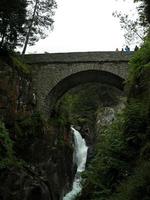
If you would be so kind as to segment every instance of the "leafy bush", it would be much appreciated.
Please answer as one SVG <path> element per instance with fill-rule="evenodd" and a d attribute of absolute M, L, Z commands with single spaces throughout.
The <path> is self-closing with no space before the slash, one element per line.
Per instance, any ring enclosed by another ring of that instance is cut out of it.
<path fill-rule="evenodd" d="M 1 59 L 5 62 L 10 66 L 16 70 L 17 70 L 17 72 L 21 74 L 29 77 L 31 73 L 31 69 L 30 69 L 29 65 L 27 65 L 21 57 L 22 56 L 20 56 L 17 54 L 16 53 L 7 51 L 8 50 L 4 51 L 3 49 L 2 53 L 0 49 L 1 57 Z"/>
<path fill-rule="evenodd" d="M 18 71 L 28 75 L 32 72 L 31 71 L 28 65 L 23 62 L 23 59 L 22 61 L 20 57 L 19 59 L 19 57 L 15 55 L 16 56 L 12 55 L 14 56 L 10 56 L 11 62 L 12 62 L 12 66 L 14 66 Z"/>
<path fill-rule="evenodd" d="M 136 73 L 139 68 L 141 70 L 146 64 L 150 62 L 150 41 L 148 38 L 144 43 L 144 44 L 141 49 L 137 51 L 131 59 L 129 63 L 130 65 L 129 77 L 133 75 L 133 73 L 136 77 Z"/>
<path fill-rule="evenodd" d="M 144 44 L 142 48 L 141 49 L 137 51 L 131 59 L 129 63 L 129 74 L 127 82 L 126 87 L 129 93 L 131 93 L 135 92 L 136 89 L 141 87 L 140 82 L 144 81 L 141 79 L 143 72 L 146 69 L 144 68 L 149 68 L 150 70 L 150 40 L 148 37 Z"/>
<path fill-rule="evenodd" d="M 147 162 L 141 163 L 134 171 L 133 175 L 130 176 L 127 180 L 122 183 L 117 192 L 117 194 L 113 195 L 109 200 L 145 200 L 149 200 L 150 198 L 150 175 L 149 171 L 150 167 L 150 163 L 148 160 Z"/>
<path fill-rule="evenodd" d="M 128 104 L 125 111 L 124 116 L 125 124 L 124 128 L 124 132 L 126 136 L 126 140 L 127 140 L 129 146 L 136 151 L 136 150 L 140 150 L 141 145 L 142 146 L 146 139 L 147 135 L 146 136 L 146 131 L 148 124 L 148 112 L 147 107 L 140 102 L 140 101 L 132 99 Z M 133 152 L 132 153 L 133 155 Z"/>

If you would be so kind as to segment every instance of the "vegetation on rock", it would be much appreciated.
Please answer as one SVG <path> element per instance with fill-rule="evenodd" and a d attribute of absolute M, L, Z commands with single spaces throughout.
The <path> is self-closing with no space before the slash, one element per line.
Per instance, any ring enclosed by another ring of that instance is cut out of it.
<path fill-rule="evenodd" d="M 119 95 L 121 95 L 121 91 L 117 90 L 117 89 L 107 85 L 98 83 L 88 83 L 83 85 L 82 85 L 72 89 L 72 90 L 65 94 L 63 98 L 59 101 L 56 110 L 59 112 L 61 117 L 65 119 L 65 118 L 72 124 L 80 127 L 81 128 L 85 127 L 89 127 L 91 131 L 95 129 L 95 126 L 97 113 L 96 113 L 99 107 L 114 106 L 118 103 L 119 99 Z"/>
<path fill-rule="evenodd" d="M 22 195 L 27 195 L 26 199 L 36 199 L 36 190 L 42 192 L 38 194 L 42 196 L 48 195 L 55 199 L 60 199 L 63 194 L 70 189 L 74 174 L 73 155 L 73 139 L 70 130 L 70 124 L 78 125 L 87 135 L 92 132 L 96 133 L 95 123 L 99 106 L 114 106 L 118 100 L 115 91 L 104 85 L 88 84 L 82 87 L 76 88 L 65 96 L 57 107 L 55 115 L 49 121 L 45 121 L 40 114 L 34 111 L 33 98 L 33 92 L 30 86 L 31 82 L 30 69 L 19 59 L 9 51 L 15 48 L 24 32 L 23 26 L 25 18 L 25 11 L 26 1 L 15 0 L 11 2 L 11 7 L 9 9 L 6 4 L 10 5 L 7 1 L 0 1 L 0 37 L 1 41 L 0 46 L 1 55 L 0 62 L 2 75 L 7 75 L 2 77 L 0 91 L 2 91 L 0 98 L 4 101 L 0 105 L 2 115 L 0 123 L 0 181 L 5 184 L 0 186 L 0 199 L 23 199 Z M 149 171 L 150 163 L 150 72 L 150 39 L 148 35 L 141 49 L 136 52 L 130 62 L 129 76 L 126 85 L 127 95 L 128 95 L 126 107 L 116 118 L 109 127 L 103 126 L 97 134 L 97 143 L 95 156 L 89 165 L 87 170 L 83 175 L 83 190 L 78 199 L 87 200 L 150 200 L 150 175 Z M 37 14 L 37 18 L 28 18 L 27 29 L 31 28 L 27 36 L 31 36 L 31 42 L 37 41 L 36 33 L 42 34 L 41 28 L 36 28 L 36 25 L 43 25 L 45 21 L 38 21 L 38 12 L 33 14 Z M 146 17 L 146 23 L 149 23 L 149 0 L 143 0 Z M 45 7 L 44 1 L 33 0 L 36 6 L 40 6 L 39 1 Z M 47 21 L 47 26 L 51 26 L 53 21 L 51 19 Z M 18 165 L 19 161 L 23 159 L 23 165 Z M 43 194 L 42 189 L 49 192 Z M 4 109 L 8 115 L 4 115 Z M 16 170 L 16 165 L 19 169 Z M 7 8 L 5 13 L 5 7 Z"/>
<path fill-rule="evenodd" d="M 10 138 L 9 134 L 4 125 L 5 124 L 0 121 L 0 168 L 3 168 L 8 166 L 13 163 L 14 159 L 13 143 L 13 142 Z"/>
<path fill-rule="evenodd" d="M 99 142 L 97 146 L 95 159 L 94 158 L 83 177 L 85 178 L 83 186 L 83 190 L 81 196 L 77 199 L 100 200 L 126 200 L 124 199 L 132 200 L 143 199 L 145 200 L 150 198 L 149 187 L 150 183 L 149 179 L 150 173 L 149 174 L 150 144 L 150 128 L 149 124 L 150 120 L 150 93 L 149 89 L 150 85 L 149 77 L 150 73 L 150 41 L 148 37 L 143 46 L 133 57 L 130 62 L 130 72 L 126 87 L 128 94 L 127 104 L 126 107 L 109 128 L 104 127 L 104 129 L 100 135 L 99 133 Z"/>
<path fill-rule="evenodd" d="M 0 63 L 3 64 L 7 63 L 10 66 L 15 70 L 17 70 L 18 73 L 22 75 L 27 75 L 28 77 L 31 73 L 31 70 L 29 66 L 26 64 L 25 64 L 23 60 L 20 56 L 13 52 L 10 52 L 6 49 L 1 49 L 0 52 Z"/>

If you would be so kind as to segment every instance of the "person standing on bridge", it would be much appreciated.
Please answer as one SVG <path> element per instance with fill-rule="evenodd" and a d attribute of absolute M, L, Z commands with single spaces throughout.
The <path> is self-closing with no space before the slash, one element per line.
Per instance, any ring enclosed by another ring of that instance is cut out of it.
<path fill-rule="evenodd" d="M 134 49 L 134 51 L 136 51 L 140 48 L 136 45 Z"/>
<path fill-rule="evenodd" d="M 130 51 L 130 49 L 126 44 L 125 51 L 129 53 Z"/>

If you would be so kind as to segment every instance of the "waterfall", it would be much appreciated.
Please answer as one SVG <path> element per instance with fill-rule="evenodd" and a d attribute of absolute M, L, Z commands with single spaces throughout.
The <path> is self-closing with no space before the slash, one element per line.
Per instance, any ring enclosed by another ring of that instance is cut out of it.
<path fill-rule="evenodd" d="M 75 177 L 73 183 L 72 190 L 63 197 L 63 200 L 74 200 L 76 196 L 81 190 L 81 177 L 80 173 L 84 171 L 85 170 L 85 166 L 87 157 L 87 153 L 88 147 L 86 145 L 85 141 L 82 137 L 79 132 L 72 127 L 71 128 L 73 132 L 74 137 L 75 151 L 74 149 L 75 157 L 75 162 L 77 165 L 77 173 L 76 171 Z"/>

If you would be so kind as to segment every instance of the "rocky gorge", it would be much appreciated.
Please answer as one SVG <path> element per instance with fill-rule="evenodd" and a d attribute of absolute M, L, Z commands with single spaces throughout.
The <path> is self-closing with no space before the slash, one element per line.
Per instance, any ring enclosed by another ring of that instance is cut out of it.
<path fill-rule="evenodd" d="M 0 83 L 0 89 L 1 93 L 0 97 L 1 129 L 0 139 L 1 143 L 0 152 L 1 156 L 0 163 L 0 182 L 4 184 L 0 188 L 0 199 L 10 199 L 14 200 L 25 199 L 59 199 L 71 188 L 71 184 L 74 176 L 75 167 L 73 164 L 73 153 L 72 138 L 70 130 L 66 125 L 62 125 L 55 119 L 51 122 L 45 122 L 40 115 L 35 109 L 36 103 L 36 97 L 33 91 L 30 70 L 18 60 L 14 57 L 4 55 L 0 60 L 0 72 L 1 76 Z"/>
<path fill-rule="evenodd" d="M 94 147 L 96 139 L 96 130 L 95 126 L 96 116 L 98 117 L 98 113 L 102 117 L 102 112 L 95 113 L 98 107 L 99 106 L 104 107 L 116 104 L 117 97 L 116 97 L 115 93 L 110 95 L 108 86 L 102 85 L 88 85 L 92 90 L 91 99 L 87 101 L 86 99 L 81 100 L 87 91 L 86 90 L 87 85 L 78 87 L 74 89 L 63 97 L 57 105 L 55 116 L 48 121 L 44 120 L 40 114 L 36 110 L 36 95 L 32 86 L 32 74 L 29 67 L 23 63 L 20 59 L 12 55 L 3 55 L 0 60 L 1 83 L 0 86 L 1 93 L 0 100 L 1 126 L 2 134 L 0 135 L 1 143 L 1 153 L 3 156 L 0 163 L 0 167 L 1 171 L 0 180 L 3 184 L 0 188 L 0 194 L 2 200 L 12 199 L 16 200 L 23 199 L 27 200 L 31 199 L 54 200 L 60 200 L 71 189 L 76 169 L 76 165 L 73 161 L 73 155 L 74 143 L 72 134 L 70 130 L 70 124 L 74 123 L 77 128 L 85 139 L 89 147 L 88 154 L 88 163 L 94 154 Z M 81 103 L 85 104 L 85 107 L 81 112 L 80 109 Z M 7 160 L 7 151 L 11 151 L 10 157 Z M 94 96 L 98 87 L 100 91 L 98 95 Z M 4 134 L 7 134 L 7 138 L 3 141 Z M 93 104 L 91 108 L 89 106 L 90 100 Z M 74 106 L 78 104 L 78 109 Z M 88 111 L 88 106 L 92 110 Z M 97 120 L 99 124 L 101 120 Z M 65 111 L 69 108 L 69 111 Z"/>
<path fill-rule="evenodd" d="M 149 179 L 144 177 L 149 177 L 149 70 L 149 42 L 147 42 L 144 47 L 135 54 L 130 63 L 129 77 L 126 83 L 125 93 L 109 85 L 97 83 L 88 83 L 80 85 L 70 90 L 56 103 L 53 115 L 47 120 L 37 111 L 36 104 L 37 97 L 32 84 L 32 73 L 29 66 L 23 63 L 17 55 L 5 54 L 0 57 L 0 158 L 0 184 L 0 199 L 5 200 L 62 200 L 65 195 L 72 189 L 72 185 L 77 169 L 77 165 L 74 161 L 74 156 L 75 144 L 73 135 L 70 128 L 72 124 L 81 134 L 85 140 L 88 147 L 86 170 L 83 174 L 82 192 L 75 198 L 81 200 L 94 200 L 99 199 L 108 200 L 129 200 L 138 199 L 138 195 L 145 200 L 149 199 Z M 142 188 L 142 195 L 139 191 L 139 187 Z"/>

